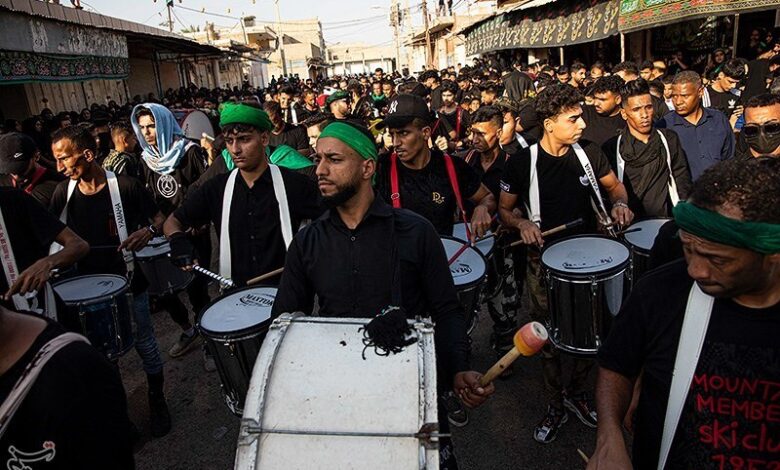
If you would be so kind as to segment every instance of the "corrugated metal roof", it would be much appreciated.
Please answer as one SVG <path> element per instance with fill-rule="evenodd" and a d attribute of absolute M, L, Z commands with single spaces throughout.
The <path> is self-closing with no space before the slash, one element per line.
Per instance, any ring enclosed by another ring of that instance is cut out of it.
<path fill-rule="evenodd" d="M 532 0 L 527 2 L 526 2 L 511 8 L 507 10 L 507 12 L 524 10 L 539 7 L 556 1 L 558 0 Z"/>

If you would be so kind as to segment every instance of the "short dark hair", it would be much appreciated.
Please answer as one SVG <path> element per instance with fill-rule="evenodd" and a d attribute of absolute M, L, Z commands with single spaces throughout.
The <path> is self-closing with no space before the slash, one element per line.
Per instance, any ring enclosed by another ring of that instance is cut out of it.
<path fill-rule="evenodd" d="M 116 121 L 110 124 L 110 131 L 112 136 L 117 135 L 123 135 L 125 136 L 130 135 L 134 135 L 134 131 L 129 121 L 125 120 L 119 120 L 121 121 Z"/>
<path fill-rule="evenodd" d="M 613 67 L 612 72 L 613 74 L 617 74 L 619 72 L 623 72 L 634 75 L 639 75 L 639 71 L 638 67 L 636 63 L 631 61 L 626 61 L 619 63 Z"/>
<path fill-rule="evenodd" d="M 759 108 L 772 106 L 780 104 L 780 95 L 772 93 L 763 93 L 758 95 L 757 95 L 750 98 L 745 105 L 745 109 L 750 108 Z"/>
<path fill-rule="evenodd" d="M 663 95 L 665 87 L 663 81 L 658 79 L 656 79 L 648 82 L 648 86 L 651 93 L 654 91 L 660 95 Z"/>
<path fill-rule="evenodd" d="M 651 71 L 654 67 L 653 62 L 649 60 L 644 60 L 639 66 L 639 70 L 651 69 Z"/>
<path fill-rule="evenodd" d="M 440 80 L 439 72 L 436 70 L 428 70 L 419 75 L 419 80 L 421 83 L 424 82 L 430 78 L 432 78 L 437 82 L 441 81 Z"/>
<path fill-rule="evenodd" d="M 281 94 L 283 93 L 288 95 L 293 96 L 295 93 L 292 86 L 286 85 L 279 90 L 280 95 Z"/>
<path fill-rule="evenodd" d="M 556 75 L 563 75 L 569 73 L 569 68 L 563 64 L 556 69 L 555 70 Z"/>
<path fill-rule="evenodd" d="M 281 116 L 281 106 L 278 102 L 274 101 L 266 101 L 262 107 L 266 112 L 269 116 Z"/>
<path fill-rule="evenodd" d="M 302 124 L 306 127 L 312 127 L 317 126 L 321 131 L 328 122 L 329 124 L 330 117 L 323 113 L 317 113 L 304 120 Z"/>
<path fill-rule="evenodd" d="M 645 80 L 640 78 L 640 79 L 633 80 L 626 83 L 620 88 L 620 93 L 622 101 L 621 103 L 622 107 L 625 107 L 628 99 L 632 97 L 639 96 L 650 95 L 650 90 L 649 83 Z M 604 77 L 608 79 L 612 77 Z"/>
<path fill-rule="evenodd" d="M 712 211 L 726 203 L 732 204 L 740 209 L 745 221 L 762 222 L 780 224 L 780 205 L 776 202 L 780 192 L 780 158 L 765 157 L 767 158 L 753 158 L 746 160 L 737 160 L 733 159 L 722 162 L 708 169 L 694 184 L 690 198 L 695 205 Z"/>
<path fill-rule="evenodd" d="M 571 65 L 570 69 L 572 72 L 584 69 L 587 70 L 587 68 L 583 63 L 579 62 L 575 62 Z"/>
<path fill-rule="evenodd" d="M 503 124 L 503 111 L 497 106 L 491 105 L 489 106 L 481 106 L 471 117 L 471 123 L 473 124 L 485 122 L 492 122 L 500 128 Z"/>
<path fill-rule="evenodd" d="M 581 93 L 569 84 L 556 83 L 548 86 L 537 95 L 535 102 L 534 108 L 540 121 L 556 116 L 565 110 L 579 106 L 582 99 Z"/>
<path fill-rule="evenodd" d="M 97 150 L 97 143 L 90 130 L 82 126 L 70 126 L 54 131 L 51 136 L 51 143 L 54 144 L 61 140 L 68 139 L 72 144 L 76 150 L 81 151 L 89 150 L 96 154 Z"/>
<path fill-rule="evenodd" d="M 445 92 L 449 92 L 456 95 L 458 92 L 459 88 L 456 83 L 450 80 L 443 80 L 440 86 L 442 93 Z"/>
<path fill-rule="evenodd" d="M 592 87 L 591 94 L 599 94 L 608 92 L 612 92 L 613 94 L 618 95 L 621 93 L 621 89 L 626 82 L 618 75 L 611 75 L 609 76 L 603 77 L 595 82 Z"/>
<path fill-rule="evenodd" d="M 721 70 L 722 73 L 727 77 L 737 80 L 742 80 L 746 76 L 745 63 L 744 59 L 735 58 L 726 62 Z"/>
<path fill-rule="evenodd" d="M 148 108 L 142 106 L 135 112 L 134 117 L 136 121 L 136 122 L 141 119 L 140 118 L 144 116 L 150 116 L 153 122 L 155 120 L 152 111 Z"/>
<path fill-rule="evenodd" d="M 697 72 L 689 70 L 685 70 L 676 74 L 673 81 L 673 85 L 686 84 L 695 84 L 701 87 L 702 83 L 701 76 Z"/>

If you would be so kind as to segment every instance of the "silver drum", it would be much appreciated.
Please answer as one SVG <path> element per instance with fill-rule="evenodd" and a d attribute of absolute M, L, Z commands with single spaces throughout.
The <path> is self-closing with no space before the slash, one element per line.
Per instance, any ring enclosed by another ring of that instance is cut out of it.
<path fill-rule="evenodd" d="M 594 355 L 607 335 L 611 326 L 612 319 L 619 311 L 623 301 L 630 291 L 630 252 L 627 246 L 617 240 L 597 235 L 584 235 L 566 238 L 550 244 L 541 254 L 541 265 L 545 272 L 550 319 L 548 327 L 551 342 L 562 351 L 577 355 Z"/>
<path fill-rule="evenodd" d="M 654 245 L 657 236 L 661 227 L 672 219 L 664 218 L 653 218 L 636 222 L 629 227 L 630 232 L 624 235 L 625 240 L 631 246 L 632 270 L 632 279 L 635 284 L 648 270 L 650 253 Z"/>
<path fill-rule="evenodd" d="M 487 274 L 487 262 L 481 253 L 475 248 L 467 247 L 449 267 L 458 297 L 465 311 L 467 322 L 467 330 L 470 335 L 476 325 L 481 305 L 480 301 L 482 291 L 485 286 Z M 468 243 L 450 237 L 442 236 L 441 240 L 448 260 L 457 253 L 460 248 Z"/>
<path fill-rule="evenodd" d="M 161 296 L 177 292 L 186 288 L 193 279 L 193 274 L 182 270 L 171 263 L 169 255 L 170 251 L 170 244 L 163 236 L 151 240 L 147 246 L 135 252 L 135 256 L 139 266 L 149 284 L 148 293 L 154 296 Z"/>

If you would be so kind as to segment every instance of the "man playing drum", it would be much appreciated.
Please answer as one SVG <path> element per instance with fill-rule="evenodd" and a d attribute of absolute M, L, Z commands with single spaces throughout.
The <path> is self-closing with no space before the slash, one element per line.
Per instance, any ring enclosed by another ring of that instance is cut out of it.
<path fill-rule="evenodd" d="M 228 150 L 237 169 L 215 176 L 189 195 L 187 199 L 165 222 L 165 234 L 171 241 L 172 261 L 179 266 L 190 266 L 198 256 L 184 231 L 189 227 L 214 223 L 220 240 L 220 275 L 233 280 L 236 286 L 243 286 L 251 278 L 283 267 L 287 249 L 302 220 L 314 218 L 322 214 L 318 204 L 319 195 L 314 182 L 299 173 L 270 164 L 265 153 L 272 125 L 265 111 L 247 104 L 226 104 L 221 114 L 220 123 Z M 267 279 L 266 284 L 277 284 L 279 276 Z"/>
<path fill-rule="evenodd" d="M 599 147 L 590 143 L 580 146 L 578 142 L 585 127 L 582 117 L 581 94 L 567 84 L 556 84 L 545 88 L 536 98 L 535 108 L 542 125 L 542 137 L 540 142 L 509 158 L 501 181 L 500 212 L 502 221 L 506 226 L 517 229 L 528 248 L 528 284 L 532 307 L 530 312 L 532 319 L 544 323 L 550 323 L 544 277 L 541 271 L 539 249 L 554 237 L 542 238 L 542 232 L 578 219 L 585 221 L 575 233 L 595 233 L 597 229 L 597 218 L 608 223 L 609 217 L 600 195 L 601 188 L 607 192 L 612 206 L 610 214 L 616 225 L 628 225 L 634 217 L 626 204 L 627 195 L 624 187 L 609 167 L 609 163 Z M 542 350 L 543 372 L 549 400 L 547 413 L 534 430 L 534 439 L 543 444 L 550 443 L 555 439 L 560 428 L 568 419 L 567 407 L 587 426 L 595 427 L 598 420 L 591 400 L 585 392 L 587 377 L 594 361 L 587 359 L 576 359 L 571 380 L 564 390 L 559 352 L 550 343 Z M 520 201 L 524 207 L 524 218 L 515 212 Z M 591 209 L 592 204 L 599 209 L 597 214 Z"/>
<path fill-rule="evenodd" d="M 52 136 L 52 149 L 59 171 L 69 179 L 58 185 L 52 198 L 51 211 L 92 246 L 90 254 L 78 263 L 79 274 L 116 274 L 128 277 L 133 295 L 133 318 L 136 324 L 135 347 L 141 359 L 147 376 L 152 436 L 159 437 L 166 435 L 172 426 L 163 391 L 163 365 L 151 319 L 145 278 L 135 272 L 132 251 L 144 247 L 161 228 L 163 217 L 150 195 L 136 178 L 115 175 L 102 169 L 96 160 L 96 142 L 89 132 L 82 127 L 72 126 L 57 131 Z"/>
<path fill-rule="evenodd" d="M 596 394 L 599 417 L 597 446 L 588 469 L 633 468 L 639 469 L 682 468 L 772 468 L 780 462 L 779 425 L 780 398 L 780 248 L 780 159 L 760 158 L 747 161 L 727 161 L 709 168 L 694 184 L 689 202 L 676 205 L 674 212 L 686 259 L 672 262 L 652 272 L 637 284 L 617 317 L 608 338 L 599 352 L 599 375 Z M 638 372 L 643 371 L 641 390 L 633 424 L 633 459 L 629 459 L 621 428 L 628 409 Z"/>
<path fill-rule="evenodd" d="M 412 212 L 391 207 L 375 194 L 372 184 L 376 169 L 376 148 L 368 130 L 341 120 L 326 126 L 317 143 L 319 189 L 330 210 L 310 225 L 301 230 L 290 245 L 282 279 L 273 308 L 274 315 L 299 311 L 309 314 L 314 310 L 314 298 L 319 298 L 319 316 L 371 318 L 390 305 L 402 306 L 407 318 L 430 316 L 436 324 L 435 338 L 439 367 L 438 376 L 441 383 L 449 382 L 466 406 L 477 407 L 494 391 L 493 384 L 481 388 L 478 384 L 481 374 L 469 370 L 469 349 L 464 312 L 458 301 L 441 242 L 431 224 Z M 441 468 L 456 468 L 449 439 L 441 441 Z M 446 433 L 448 428 L 444 413 L 440 411 L 440 430 Z"/>

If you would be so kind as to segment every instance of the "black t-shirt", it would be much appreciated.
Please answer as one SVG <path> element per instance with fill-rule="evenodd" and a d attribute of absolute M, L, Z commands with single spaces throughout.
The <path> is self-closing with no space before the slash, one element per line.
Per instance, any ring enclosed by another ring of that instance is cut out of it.
<path fill-rule="evenodd" d="M 241 175 L 237 175 L 231 206 L 229 229 L 231 244 L 232 279 L 240 286 L 253 277 L 274 270 L 284 265 L 286 250 L 282 234 L 278 205 L 275 195 L 270 171 L 266 170 L 250 189 Z M 174 214 L 185 226 L 199 226 L 212 222 L 219 237 L 221 227 L 223 198 L 229 173 L 223 173 L 205 182 L 202 187 L 192 192 L 184 203 Z M 318 218 L 322 211 L 319 205 L 319 193 L 315 183 L 303 175 L 284 168 L 280 168 L 288 201 L 293 232 L 296 232 L 302 220 Z M 278 282 L 278 277 L 268 281 L 272 283 Z"/>
<path fill-rule="evenodd" d="M 614 116 L 603 116 L 597 113 L 593 106 L 583 106 L 583 118 L 587 126 L 582 135 L 582 139 L 586 140 L 602 145 L 610 139 L 616 136 L 618 132 L 626 127 L 626 122 L 619 113 Z"/>
<path fill-rule="evenodd" d="M 78 263 L 79 274 L 111 274 L 126 275 L 126 268 L 121 252 L 116 251 L 120 242 L 112 207 L 109 188 L 107 183 L 102 189 L 93 195 L 84 195 L 77 185 L 68 203 L 66 223 L 69 227 L 92 246 L 89 254 Z M 137 179 L 127 176 L 118 176 L 117 178 L 128 235 L 141 227 L 149 225 L 149 221 L 157 214 L 158 210 L 151 196 Z M 57 188 L 52 200 L 51 211 L 59 215 L 66 204 L 68 181 L 63 181 Z"/>
<path fill-rule="evenodd" d="M 541 224 L 542 232 L 582 217 L 585 223 L 579 227 L 564 232 L 561 236 L 566 236 L 575 233 L 592 233 L 596 227 L 595 215 L 590 202 L 593 191 L 584 170 L 572 147 L 563 157 L 553 157 L 538 144 L 537 177 L 539 189 Z M 508 158 L 501 182 L 502 191 L 519 196 L 521 206 L 526 213 L 525 205 L 529 205 L 530 165 L 530 148 Z M 604 177 L 611 171 L 609 163 L 600 148 L 594 144 L 580 141 L 597 179 Z"/>
<path fill-rule="evenodd" d="M 152 194 L 156 204 L 165 216 L 170 215 L 185 199 L 190 186 L 197 181 L 206 168 L 206 156 L 202 148 L 197 145 L 191 145 L 185 152 L 173 172 L 167 175 L 162 175 L 151 170 L 146 164 L 142 165 L 145 176 L 146 187 Z"/>
<path fill-rule="evenodd" d="M 439 110 L 442 106 L 442 87 L 438 87 L 430 91 L 430 108 L 433 110 Z"/>
<path fill-rule="evenodd" d="M 64 179 L 62 175 L 48 168 L 41 167 L 45 169 L 40 178 L 30 188 L 30 180 L 24 182 L 20 185 L 16 185 L 9 175 L 0 175 L 0 187 L 16 188 L 25 191 L 33 197 L 45 207 L 49 206 L 55 187 Z"/>
<path fill-rule="evenodd" d="M 47 256 L 49 248 L 57 236 L 66 226 L 32 197 L 19 190 L 8 188 L 0 188 L 0 205 L 11 245 L 19 272 L 23 271 L 38 260 Z M 9 287 L 4 273 L 0 277 L 0 292 L 5 293 Z"/>
<path fill-rule="evenodd" d="M 717 92 L 712 86 L 708 86 L 706 90 L 710 98 L 710 108 L 717 110 L 723 113 L 728 117 L 732 115 L 735 109 L 740 103 L 740 97 L 730 92 Z"/>
<path fill-rule="evenodd" d="M 441 119 L 441 124 L 448 132 L 456 132 L 456 137 L 454 141 L 460 141 L 466 138 L 471 124 L 470 114 L 461 107 L 457 106 L 456 110 L 449 114 L 446 113 L 441 109 L 438 114 Z M 460 113 L 460 125 L 458 125 L 458 116 Z M 448 141 L 453 141 L 449 136 L 448 137 Z"/>
<path fill-rule="evenodd" d="M 432 223 L 440 235 L 451 235 L 457 203 L 449 178 L 443 154 L 440 150 L 432 150 L 430 161 L 424 168 L 417 170 L 406 167 L 399 158 L 397 165 L 401 207 L 408 209 L 424 217 Z M 476 194 L 480 187 L 480 177 L 463 159 L 452 157 L 463 202 Z M 391 195 L 391 186 L 390 155 L 380 156 L 376 186 L 377 192 L 387 203 L 392 204 Z"/>
<path fill-rule="evenodd" d="M 739 468 L 772 469 L 780 462 L 780 447 L 777 440 L 780 435 L 780 346 L 777 339 L 780 334 L 780 304 L 764 309 L 753 309 L 742 306 L 729 299 L 715 299 L 705 341 L 667 463 L 666 469 L 730 469 Z M 637 284 L 616 318 L 609 336 L 599 352 L 599 365 L 627 377 L 635 377 L 643 370 L 642 388 L 636 413 L 633 462 L 636 469 L 656 469 L 673 368 L 688 298 L 693 281 L 688 275 L 685 262 L 681 260 L 652 271 Z"/>
<path fill-rule="evenodd" d="M 128 416 L 125 393 L 119 375 L 113 366 L 87 343 L 77 342 L 68 345 L 56 353 L 46 364 L 0 440 L 0 462 L 12 469 L 32 468 L 36 470 L 77 470 L 134 469 L 132 449 L 131 426 Z M 47 326 L 17 363 L 0 377 L 0 404 L 4 401 L 28 364 L 45 343 L 64 332 L 60 326 L 47 320 Z M 41 458 L 51 456 L 47 462 Z"/>
<path fill-rule="evenodd" d="M 296 126 L 290 123 L 286 123 L 281 133 L 278 134 L 270 133 L 269 145 L 275 147 L 283 145 L 287 145 L 297 150 L 309 150 L 309 142 L 306 128 L 300 126 Z"/>

